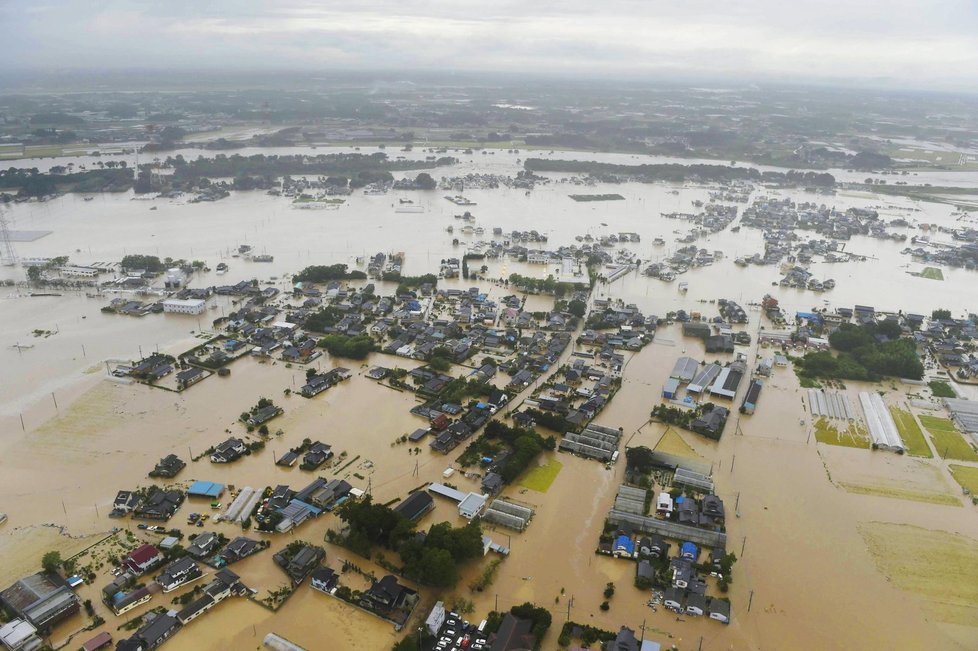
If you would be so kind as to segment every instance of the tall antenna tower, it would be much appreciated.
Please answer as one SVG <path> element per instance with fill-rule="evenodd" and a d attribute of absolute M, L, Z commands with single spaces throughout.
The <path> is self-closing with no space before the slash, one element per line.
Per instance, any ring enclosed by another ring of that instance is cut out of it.
<path fill-rule="evenodd" d="M 6 266 L 15 266 L 18 260 L 12 242 L 12 237 L 8 225 L 4 208 L 0 205 L 0 262 Z"/>

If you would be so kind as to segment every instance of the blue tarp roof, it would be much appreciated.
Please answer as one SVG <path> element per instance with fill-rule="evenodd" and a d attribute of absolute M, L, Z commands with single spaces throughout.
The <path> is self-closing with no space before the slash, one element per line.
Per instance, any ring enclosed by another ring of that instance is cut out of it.
<path fill-rule="evenodd" d="M 223 492 L 224 486 L 223 484 L 198 480 L 193 483 L 188 490 L 188 495 L 192 496 L 213 497 L 218 497 Z"/>
<path fill-rule="evenodd" d="M 628 536 L 622 535 L 616 539 L 615 544 L 615 549 L 623 549 L 630 553 L 634 552 L 634 543 Z"/>
<path fill-rule="evenodd" d="M 698 554 L 698 548 L 694 543 L 690 542 L 684 542 L 681 547 L 681 553 L 684 554 L 689 553 L 695 556 L 699 555 Z"/>

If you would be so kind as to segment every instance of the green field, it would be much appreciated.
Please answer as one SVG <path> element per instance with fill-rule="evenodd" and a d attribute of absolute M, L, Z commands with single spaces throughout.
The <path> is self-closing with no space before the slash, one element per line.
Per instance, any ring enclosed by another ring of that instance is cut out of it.
<path fill-rule="evenodd" d="M 939 268 L 933 267 L 925 267 L 921 273 L 920 276 L 927 279 L 944 281 L 944 277 L 942 272 Z"/>
<path fill-rule="evenodd" d="M 826 418 L 822 417 L 815 421 L 815 435 L 818 442 L 834 445 L 857 448 L 869 449 L 871 444 L 867 431 L 862 425 L 856 422 L 849 423 L 846 429 L 840 431 L 835 425 Z"/>
<path fill-rule="evenodd" d="M 904 443 L 907 447 L 907 453 L 913 456 L 932 458 L 933 455 L 920 427 L 910 412 L 891 406 L 889 409 L 897 427 L 899 433 Z"/>
<path fill-rule="evenodd" d="M 546 465 L 536 467 L 526 474 L 522 481 L 520 482 L 523 487 L 539 492 L 546 492 L 550 487 L 562 468 L 562 463 L 552 460 Z"/>
<path fill-rule="evenodd" d="M 967 461 L 978 461 L 978 455 L 973 447 L 957 429 L 953 422 L 948 419 L 924 415 L 920 417 L 920 421 L 931 436 L 938 454 L 943 458 Z"/>
<path fill-rule="evenodd" d="M 952 386 L 947 382 L 939 380 L 936 380 L 928 382 L 928 386 L 935 397 L 944 398 L 956 398 L 957 395 Z"/>
<path fill-rule="evenodd" d="M 969 490 L 972 495 L 978 495 L 978 467 L 974 467 L 951 464 L 949 467 L 954 478 L 962 487 Z"/>

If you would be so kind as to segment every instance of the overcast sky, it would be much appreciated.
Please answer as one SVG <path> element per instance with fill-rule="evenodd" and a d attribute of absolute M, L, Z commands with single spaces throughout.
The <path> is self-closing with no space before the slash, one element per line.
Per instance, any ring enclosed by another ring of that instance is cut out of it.
<path fill-rule="evenodd" d="M 530 71 L 588 75 L 716 77 L 726 75 L 763 79 L 864 80 L 916 88 L 940 87 L 978 91 L 978 0 L 548 0 L 360 0 L 307 2 L 302 0 L 0 0 L 0 58 L 8 69 L 198 68 L 275 69 L 415 68 L 484 71 Z"/>

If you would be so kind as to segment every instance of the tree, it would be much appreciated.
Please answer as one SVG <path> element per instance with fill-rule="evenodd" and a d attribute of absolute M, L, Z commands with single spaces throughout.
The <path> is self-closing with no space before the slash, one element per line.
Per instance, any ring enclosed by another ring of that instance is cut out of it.
<path fill-rule="evenodd" d="M 43 555 L 41 563 L 44 572 L 49 573 L 56 573 L 62 564 L 62 559 L 59 551 L 49 551 Z"/>
<path fill-rule="evenodd" d="M 450 552 L 444 549 L 430 548 L 425 550 L 418 567 L 419 581 L 433 586 L 446 587 L 454 586 L 458 581 L 459 577 L 458 570 Z"/>
<path fill-rule="evenodd" d="M 319 340 L 318 346 L 327 350 L 332 356 L 349 358 L 354 359 L 363 359 L 377 347 L 374 341 L 369 335 L 360 335 L 352 337 L 343 335 L 328 335 Z"/>
<path fill-rule="evenodd" d="M 124 256 L 120 263 L 121 268 L 125 270 L 131 270 L 142 269 L 148 272 L 154 273 L 163 271 L 164 267 L 163 264 L 157 256 L 131 254 Z"/>
<path fill-rule="evenodd" d="M 528 601 L 523 604 L 512 608 L 510 612 L 516 617 L 529 620 L 533 622 L 531 632 L 538 640 L 542 640 L 546 632 L 549 628 L 552 622 L 552 615 L 547 609 L 535 606 Z"/>
<path fill-rule="evenodd" d="M 425 172 L 422 172 L 417 175 L 415 179 L 415 183 L 420 189 L 427 190 L 431 190 L 436 189 L 437 183 L 431 175 Z"/>
<path fill-rule="evenodd" d="M 340 280 L 348 278 L 347 268 L 346 264 L 339 263 L 332 265 L 318 265 L 308 266 L 293 277 L 295 281 L 304 282 L 326 282 L 332 280 Z"/>
<path fill-rule="evenodd" d="M 30 282 L 35 283 L 39 282 L 41 280 L 42 274 L 41 268 L 37 266 L 32 266 L 27 268 L 27 277 Z"/>
<path fill-rule="evenodd" d="M 572 299 L 568 304 L 568 312 L 579 318 L 583 318 L 586 312 L 587 308 L 586 303 L 578 299 Z"/>
<path fill-rule="evenodd" d="M 629 448 L 626 451 L 627 468 L 643 474 L 649 473 L 654 467 L 654 456 L 652 450 L 644 446 Z"/>
<path fill-rule="evenodd" d="M 902 329 L 896 321 L 887 320 L 882 322 L 877 325 L 877 332 L 891 339 L 899 338 L 902 333 Z"/>
<path fill-rule="evenodd" d="M 430 359 L 428 365 L 433 371 L 442 372 L 448 371 L 451 366 L 451 360 L 443 356 L 435 356 Z"/>
<path fill-rule="evenodd" d="M 951 313 L 949 309 L 936 309 L 932 311 L 931 320 L 946 320 L 951 318 Z"/>

